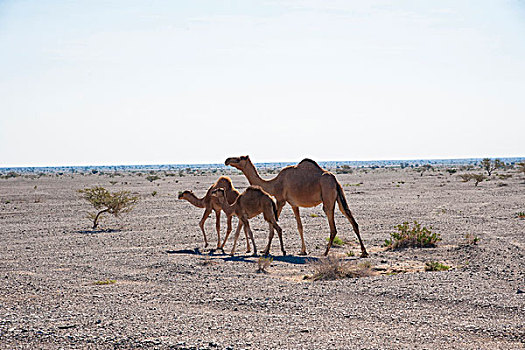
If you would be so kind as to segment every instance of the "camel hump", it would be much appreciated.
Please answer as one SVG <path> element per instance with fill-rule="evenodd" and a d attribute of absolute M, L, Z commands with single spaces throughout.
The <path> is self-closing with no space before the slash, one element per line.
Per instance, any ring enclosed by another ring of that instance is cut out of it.
<path fill-rule="evenodd" d="M 256 186 L 252 185 L 245 190 L 246 193 L 258 193 L 267 194 L 260 186 Z"/>
<path fill-rule="evenodd" d="M 309 159 L 310 158 L 305 158 L 297 165 L 303 167 L 309 166 L 313 166 L 318 169 L 323 170 L 318 164 L 318 163 L 313 160 Z"/>
<path fill-rule="evenodd" d="M 230 178 L 225 176 L 221 176 L 216 182 L 214 187 L 217 188 L 223 188 L 228 190 L 233 188 L 232 182 Z"/>

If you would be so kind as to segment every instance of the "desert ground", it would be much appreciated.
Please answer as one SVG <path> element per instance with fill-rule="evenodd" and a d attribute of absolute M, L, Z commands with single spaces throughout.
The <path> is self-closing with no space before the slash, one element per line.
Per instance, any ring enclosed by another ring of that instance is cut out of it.
<path fill-rule="evenodd" d="M 514 170 L 504 170 L 475 186 L 473 182 L 462 182 L 457 175 L 467 171 L 448 172 L 445 166 L 422 172 L 409 168 L 364 168 L 336 175 L 344 190 L 370 256 L 363 259 L 349 221 L 337 210 L 338 237 L 346 242 L 330 251 L 343 260 L 371 266 L 371 276 L 324 281 L 311 280 L 316 260 L 322 259 L 329 233 L 327 220 L 321 206 L 301 209 L 308 255 L 299 257 L 300 241 L 291 207 L 286 205 L 279 219 L 288 256 L 282 256 L 275 236 L 271 252 L 273 260 L 264 272 L 257 272 L 259 259 L 246 253 L 246 242 L 242 233 L 235 256 L 229 257 L 232 239 L 225 244 L 226 254 L 212 249 L 217 243 L 213 213 L 205 224 L 210 247 L 205 248 L 198 224 L 204 210 L 177 198 L 178 191 L 191 190 L 200 197 L 221 174 L 226 173 L 241 192 L 249 183 L 238 171 L 131 172 L 28 174 L 0 179 L 0 349 L 105 349 L 351 349 L 523 349 L 525 345 L 525 220 L 518 214 L 525 211 L 525 177 Z M 111 191 L 128 190 L 140 197 L 134 210 L 117 218 L 107 215 L 99 230 L 92 230 L 87 214 L 94 209 L 76 191 L 99 184 Z M 395 251 L 385 250 L 383 244 L 400 223 L 414 220 L 442 236 L 436 248 L 409 248 Z M 265 248 L 269 227 L 260 216 L 250 221 L 259 251 Z M 451 267 L 446 271 L 425 271 L 426 262 L 440 262 Z M 221 238 L 226 232 L 226 220 L 223 213 Z M 276 176 L 262 173 L 266 179 Z"/>

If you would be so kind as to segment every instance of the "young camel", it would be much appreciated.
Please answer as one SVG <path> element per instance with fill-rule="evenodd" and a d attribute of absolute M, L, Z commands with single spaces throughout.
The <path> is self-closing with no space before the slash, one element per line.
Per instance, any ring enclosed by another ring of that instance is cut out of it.
<path fill-rule="evenodd" d="M 232 229 L 232 215 L 227 215 L 227 230 L 225 239 L 221 246 L 220 239 L 220 219 L 222 206 L 216 198 L 212 196 L 212 191 L 218 188 L 223 188 L 225 191 L 225 195 L 228 203 L 233 203 L 241 193 L 235 189 L 229 177 L 221 176 L 207 191 L 206 195 L 200 199 L 190 191 L 186 191 L 179 193 L 178 199 L 182 199 L 186 200 L 195 206 L 201 208 L 206 208 L 203 216 L 199 223 L 199 225 L 204 237 L 205 249 L 208 245 L 207 239 L 204 227 L 205 226 L 205 222 L 211 213 L 212 210 L 215 211 L 216 217 L 216 229 L 218 238 L 217 243 L 217 249 L 223 249 L 225 243 Z M 247 235 L 247 252 L 251 251 Z"/>
<path fill-rule="evenodd" d="M 281 227 L 277 223 L 277 208 L 273 198 L 259 187 L 255 186 L 249 186 L 236 200 L 233 204 L 228 204 L 225 198 L 225 191 L 220 188 L 212 191 L 212 195 L 221 203 L 223 211 L 228 215 L 236 215 L 239 219 L 239 223 L 235 233 L 233 247 L 230 254 L 232 256 L 234 255 L 237 242 L 241 228 L 244 226 L 245 233 L 252 241 L 254 251 L 253 256 L 257 256 L 257 251 L 255 241 L 248 220 L 262 213 L 265 219 L 269 224 L 272 229 L 271 231 L 273 234 L 273 229 L 277 230 L 280 242 L 282 254 L 286 255 L 283 243 Z M 264 255 L 268 255 L 270 250 L 270 241 L 263 253 Z M 227 239 L 228 233 L 225 239 Z"/>
<path fill-rule="evenodd" d="M 361 248 L 361 257 L 367 257 L 368 254 L 359 234 L 359 227 L 348 207 L 343 189 L 333 174 L 323 169 L 313 160 L 305 159 L 296 165 L 283 168 L 277 176 L 270 180 L 265 180 L 260 177 L 255 167 L 248 156 L 226 158 L 225 164 L 232 166 L 242 171 L 251 185 L 257 185 L 276 198 L 277 202 L 278 215 L 280 215 L 283 207 L 287 202 L 292 206 L 301 240 L 302 246 L 300 255 L 307 255 L 303 234 L 303 228 L 299 212 L 299 207 L 314 207 L 323 202 L 323 209 L 327 217 L 330 228 L 330 239 L 324 255 L 328 254 L 337 233 L 334 217 L 335 203 L 337 203 L 342 213 L 350 222 L 358 238 Z M 273 237 L 273 231 L 270 227 L 269 246 Z"/>

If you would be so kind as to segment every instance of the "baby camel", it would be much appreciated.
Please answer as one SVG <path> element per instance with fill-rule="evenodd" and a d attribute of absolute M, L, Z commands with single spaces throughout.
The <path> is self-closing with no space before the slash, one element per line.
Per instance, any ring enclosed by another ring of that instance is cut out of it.
<path fill-rule="evenodd" d="M 257 186 L 250 186 L 241 194 L 240 194 L 233 204 L 228 204 L 225 198 L 225 191 L 220 188 L 212 191 L 212 196 L 217 198 L 221 204 L 224 212 L 228 215 L 236 215 L 239 219 L 239 223 L 235 233 L 233 247 L 230 255 L 234 255 L 236 245 L 241 228 L 244 226 L 245 233 L 252 241 L 254 251 L 253 256 L 257 256 L 257 251 L 253 233 L 250 228 L 248 220 L 262 213 L 266 221 L 277 231 L 280 242 L 282 254 L 286 255 L 283 244 L 282 233 L 282 229 L 277 223 L 277 208 L 275 202 L 267 193 Z M 263 253 L 265 255 L 269 255 L 270 245 L 269 243 Z M 229 233 L 227 233 L 226 240 Z"/>
<path fill-rule="evenodd" d="M 234 187 L 229 177 L 221 176 L 208 190 L 205 196 L 201 198 L 199 198 L 190 191 L 186 191 L 179 193 L 178 199 L 182 199 L 186 200 L 195 206 L 201 208 L 206 208 L 203 216 L 199 223 L 199 225 L 204 237 L 205 249 L 208 245 L 207 239 L 204 227 L 205 226 L 205 222 L 211 213 L 214 209 L 216 216 L 216 229 L 218 238 L 217 243 L 217 249 L 222 249 L 232 229 L 232 215 L 227 215 L 227 233 L 224 241 L 221 246 L 220 239 L 220 218 L 222 206 L 216 198 L 212 196 L 212 191 L 219 188 L 225 189 L 224 190 L 227 202 L 231 204 L 236 200 L 240 193 Z M 247 235 L 247 252 L 251 252 Z"/>

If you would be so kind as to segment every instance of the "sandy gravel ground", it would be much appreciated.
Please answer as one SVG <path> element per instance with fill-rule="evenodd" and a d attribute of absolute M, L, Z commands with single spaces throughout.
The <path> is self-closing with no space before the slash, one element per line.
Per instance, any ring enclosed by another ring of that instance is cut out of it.
<path fill-rule="evenodd" d="M 329 231 L 321 206 L 301 210 L 309 256 L 298 256 L 300 242 L 291 208 L 286 206 L 280 219 L 288 256 L 282 258 L 277 239 L 272 246 L 273 261 L 266 273 L 257 273 L 257 259 L 246 253 L 243 234 L 235 257 L 205 249 L 198 225 L 203 210 L 177 199 L 178 191 L 189 189 L 201 197 L 220 174 L 170 176 L 159 173 L 160 179 L 149 182 L 144 174 L 64 174 L 36 178 L 20 177 L 0 180 L 0 348 L 65 349 L 85 348 L 238 349 L 523 349 L 525 341 L 525 220 L 518 218 L 517 212 L 525 212 L 525 179 L 514 171 L 500 172 L 514 175 L 507 179 L 494 178 L 475 187 L 473 182 L 465 183 L 442 169 L 420 173 L 408 168 L 363 170 L 337 176 L 343 187 L 370 254 L 369 259 L 358 259 L 359 248 L 350 225 L 340 212 L 336 217 L 340 237 L 348 243 L 331 251 L 348 260 L 369 261 L 375 272 L 375 276 L 331 281 L 311 281 L 303 278 L 313 273 L 311 261 L 322 257 Z M 101 226 L 115 230 L 93 232 L 86 217 L 90 205 L 80 198 L 75 190 L 99 184 L 111 190 L 128 189 L 141 197 L 135 210 L 118 220 L 109 216 Z M 382 244 L 398 223 L 415 220 L 432 228 L 443 238 L 437 248 L 384 251 Z M 261 217 L 251 220 L 259 250 L 265 247 L 268 227 Z M 438 261 L 453 267 L 448 271 L 424 272 L 424 265 L 430 261 Z M 213 214 L 205 225 L 211 246 L 217 241 Z M 233 174 L 232 181 L 241 190 L 248 185 L 244 176 Z M 466 244 L 466 233 L 479 238 L 478 244 Z M 107 285 L 94 284 L 106 280 L 117 281 Z M 226 227 L 224 214 L 222 236 Z"/>

